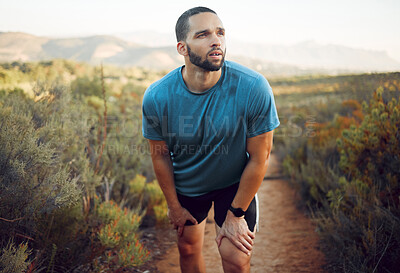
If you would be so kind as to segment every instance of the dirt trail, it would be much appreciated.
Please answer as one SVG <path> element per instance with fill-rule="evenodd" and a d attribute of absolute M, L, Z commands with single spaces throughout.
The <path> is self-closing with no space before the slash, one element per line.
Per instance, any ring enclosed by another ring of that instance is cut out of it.
<path fill-rule="evenodd" d="M 302 212 L 297 209 L 294 200 L 296 195 L 292 188 L 288 185 L 286 181 L 279 178 L 281 175 L 280 166 L 275 156 L 272 156 L 267 176 L 263 182 L 258 192 L 260 204 L 260 230 L 256 235 L 255 245 L 251 262 L 251 272 L 256 273 L 282 272 L 286 273 L 295 272 L 310 272 L 315 273 L 320 272 L 324 272 L 321 268 L 324 261 L 324 256 L 318 249 L 318 236 L 314 231 L 315 227 L 307 216 Z M 206 264 L 207 273 L 216 273 L 223 272 L 219 255 L 215 241 L 215 230 L 214 223 L 211 212 L 207 221 L 204 248 L 203 252 Z M 157 270 L 163 273 L 180 273 L 178 248 L 173 244 L 156 264 Z"/>

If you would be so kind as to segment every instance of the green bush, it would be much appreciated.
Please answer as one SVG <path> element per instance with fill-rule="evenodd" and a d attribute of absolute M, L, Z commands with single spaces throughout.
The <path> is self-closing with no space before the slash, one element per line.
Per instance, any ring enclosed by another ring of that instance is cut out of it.
<path fill-rule="evenodd" d="M 36 256 L 35 263 L 35 268 L 48 267 L 61 255 L 68 259 L 72 256 L 71 252 L 80 248 L 76 248 L 71 245 L 71 240 L 75 239 L 82 225 L 77 224 L 83 219 L 80 204 L 82 197 L 82 190 L 86 190 L 91 186 L 85 183 L 84 178 L 90 176 L 85 168 L 85 164 L 79 166 L 79 162 L 85 163 L 84 148 L 77 136 L 80 131 L 79 122 L 83 115 L 68 111 L 69 100 L 63 87 L 55 86 L 50 89 L 39 85 L 36 89 L 36 101 L 13 91 L 1 98 L 0 119 L 0 216 L 6 220 L 0 221 L 0 247 L 5 245 L 5 238 L 14 238 L 17 243 L 23 240 L 28 240 L 30 248 L 34 250 L 31 255 Z M 57 256 L 52 258 L 54 246 L 58 246 Z M 68 260 L 64 265 L 75 262 Z M 63 249 L 71 249 L 69 253 Z"/>
<path fill-rule="evenodd" d="M 55 149 L 52 149 L 52 142 L 44 142 L 39 131 L 35 129 L 31 121 L 34 117 L 28 114 L 17 114 L 20 110 L 5 104 L 0 110 L 0 172 L 1 174 L 0 195 L 2 206 L 0 207 L 2 217 L 10 219 L 21 218 L 20 224 L 29 227 L 34 227 L 34 221 L 44 213 L 50 213 L 55 210 L 74 205 L 78 201 L 80 192 L 77 186 L 77 180 L 70 177 L 68 169 L 62 165 Z"/>
<path fill-rule="evenodd" d="M 141 134 L 141 95 L 150 79 L 160 76 L 139 69 L 123 70 L 110 67 L 104 70 L 116 74 L 102 82 L 97 69 L 83 64 L 60 60 L 54 60 L 49 62 L 0 64 L 0 252 L 10 253 L 8 246 L 9 237 L 14 240 L 16 248 L 22 244 L 27 246 L 28 258 L 22 262 L 20 252 L 1 257 L 14 257 L 15 265 L 33 272 L 113 272 L 137 266 L 148 258 L 148 253 L 139 242 L 139 225 L 148 205 L 155 206 L 149 200 L 157 201 L 157 207 L 162 205 L 159 201 L 151 199 L 145 183 L 154 179 L 146 144 Z M 119 204 L 118 209 L 113 207 L 111 211 L 117 212 L 118 217 L 107 220 L 96 209 L 109 203 Z M 118 79 L 125 73 L 126 84 L 121 84 Z M 32 78 L 41 79 L 41 83 L 33 84 Z M 138 73 L 140 79 L 128 73 Z M 104 204 L 94 197 L 106 200 Z M 67 87 L 73 82 L 74 89 Z"/>
<path fill-rule="evenodd" d="M 0 273 L 6 273 L 23 272 L 27 270 L 30 263 L 27 257 L 31 254 L 31 250 L 28 250 L 28 244 L 22 243 L 16 247 L 13 241 L 9 241 L 8 245 L 4 247 L 4 248 L 0 250 Z"/>

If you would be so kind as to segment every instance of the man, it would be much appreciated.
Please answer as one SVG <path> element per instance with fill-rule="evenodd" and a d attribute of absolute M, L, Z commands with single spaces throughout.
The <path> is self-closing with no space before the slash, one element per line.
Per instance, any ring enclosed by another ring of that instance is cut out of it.
<path fill-rule="evenodd" d="M 197 7 L 184 12 L 176 23 L 177 52 L 184 57 L 185 65 L 172 71 L 147 89 L 143 101 L 143 135 L 149 141 L 153 165 L 157 179 L 164 194 L 169 208 L 168 217 L 178 232 L 178 246 L 180 254 L 180 264 L 182 272 L 205 272 L 202 249 L 206 219 L 209 210 L 214 203 L 217 235 L 216 239 L 225 272 L 249 272 L 251 254 L 255 237 L 256 211 L 256 201 L 255 196 L 265 174 L 272 145 L 273 131 L 279 124 L 273 96 L 270 86 L 263 76 L 238 64 L 224 60 L 226 51 L 225 40 L 225 30 L 217 14 L 209 8 Z"/>

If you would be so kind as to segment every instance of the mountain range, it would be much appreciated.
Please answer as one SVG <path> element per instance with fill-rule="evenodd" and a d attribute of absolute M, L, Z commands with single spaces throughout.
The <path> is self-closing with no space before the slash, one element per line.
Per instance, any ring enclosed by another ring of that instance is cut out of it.
<path fill-rule="evenodd" d="M 139 66 L 154 69 L 172 69 L 183 64 L 183 58 L 176 51 L 176 47 L 168 44 L 171 40 L 160 34 L 143 32 L 113 36 L 109 35 L 103 35 L 73 38 L 57 38 L 41 37 L 19 32 L 0 32 L 0 62 L 25 61 L 38 61 L 56 58 L 70 59 L 78 61 L 82 61 L 97 65 L 101 62 L 121 66 Z M 233 40 L 228 45 L 227 59 L 237 61 L 265 73 L 272 75 L 291 75 L 315 73 L 331 73 L 393 71 L 400 70 L 400 63 L 389 57 L 385 51 L 376 51 L 346 47 L 339 45 L 324 45 L 309 41 L 288 46 L 284 45 L 251 44 Z M 157 39 L 163 39 L 159 43 Z"/>

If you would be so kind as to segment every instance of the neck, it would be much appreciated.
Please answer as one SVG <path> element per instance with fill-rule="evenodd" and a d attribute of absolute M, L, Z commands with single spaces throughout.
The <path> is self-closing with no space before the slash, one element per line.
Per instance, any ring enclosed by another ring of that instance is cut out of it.
<path fill-rule="evenodd" d="M 213 87 L 217 83 L 220 78 L 222 69 L 220 69 L 217 71 L 207 71 L 190 63 L 186 63 L 184 69 L 183 67 L 182 73 L 183 79 L 185 83 L 189 90 L 195 93 L 200 93 L 205 91 Z"/>

